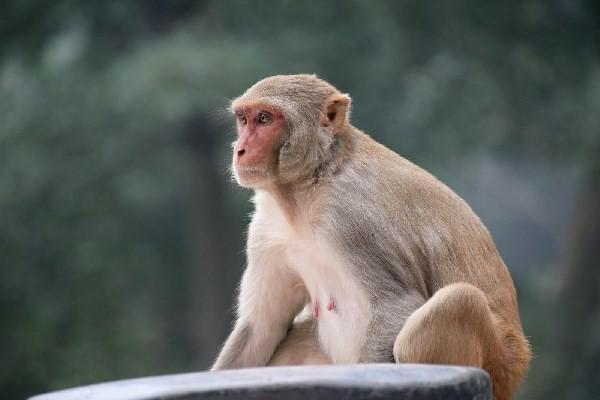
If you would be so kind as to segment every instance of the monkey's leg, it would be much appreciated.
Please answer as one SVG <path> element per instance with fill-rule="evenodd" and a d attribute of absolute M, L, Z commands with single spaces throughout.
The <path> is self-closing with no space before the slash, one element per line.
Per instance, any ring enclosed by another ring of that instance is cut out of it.
<path fill-rule="evenodd" d="M 297 365 L 320 364 L 331 364 L 331 360 L 321 349 L 318 337 L 317 326 L 317 322 L 309 316 L 294 323 L 285 339 L 280 343 L 268 365 Z"/>
<path fill-rule="evenodd" d="M 396 362 L 447 364 L 475 366 L 486 370 L 492 378 L 495 398 L 499 400 L 510 399 L 526 368 L 526 364 L 520 363 L 523 358 L 511 353 L 516 349 L 527 352 L 517 345 L 520 343 L 527 347 L 524 337 L 494 316 L 489 307 L 484 293 L 473 285 L 462 283 L 457 283 L 446 286 L 439 290 L 422 306 L 409 316 L 395 341 L 393 352 Z"/>

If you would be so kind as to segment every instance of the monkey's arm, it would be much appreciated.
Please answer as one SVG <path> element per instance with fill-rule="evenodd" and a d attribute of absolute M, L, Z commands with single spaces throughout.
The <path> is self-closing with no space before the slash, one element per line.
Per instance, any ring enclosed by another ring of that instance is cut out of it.
<path fill-rule="evenodd" d="M 249 263 L 242 279 L 238 301 L 238 318 L 232 331 L 211 370 L 238 368 L 267 365 L 276 348 L 284 338 L 294 318 L 299 312 L 306 301 L 305 289 L 300 283 L 299 278 L 289 269 L 281 265 L 282 255 L 265 252 L 258 255 L 249 250 L 248 258 Z"/>

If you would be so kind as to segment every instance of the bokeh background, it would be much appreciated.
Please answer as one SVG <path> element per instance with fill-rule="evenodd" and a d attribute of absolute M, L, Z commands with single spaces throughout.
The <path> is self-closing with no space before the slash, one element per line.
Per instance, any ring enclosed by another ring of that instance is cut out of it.
<path fill-rule="evenodd" d="M 0 5 L 0 397 L 10 399 L 70 386 L 140 376 L 202 370 L 209 365 L 231 325 L 234 291 L 244 264 L 243 246 L 251 193 L 235 187 L 226 172 L 234 126 L 224 109 L 228 101 L 257 80 L 272 74 L 314 72 L 353 96 L 353 123 L 396 151 L 433 172 L 468 201 L 490 229 L 516 283 L 524 326 L 535 354 L 530 374 L 520 393 L 520 399 L 600 399 L 600 3 L 594 0 L 400 1 L 146 1 L 4 0 Z"/>

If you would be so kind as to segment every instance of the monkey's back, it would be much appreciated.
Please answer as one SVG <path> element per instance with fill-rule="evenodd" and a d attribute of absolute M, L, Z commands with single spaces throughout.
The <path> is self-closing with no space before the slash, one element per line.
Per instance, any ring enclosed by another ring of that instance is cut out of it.
<path fill-rule="evenodd" d="M 341 232 L 339 240 L 352 259 L 352 263 L 366 282 L 376 280 L 378 288 L 384 287 L 383 292 L 397 290 L 398 284 L 408 290 L 415 290 L 428 300 L 439 288 L 455 282 L 467 282 L 479 288 L 485 293 L 492 311 L 505 322 L 521 331 L 514 287 L 510 276 L 487 229 L 465 201 L 432 175 L 357 130 L 352 131 L 355 157 L 342 167 L 333 183 L 330 194 L 333 200 L 329 206 L 334 215 L 328 223 L 334 231 Z M 383 175 L 376 171 L 387 171 Z"/>

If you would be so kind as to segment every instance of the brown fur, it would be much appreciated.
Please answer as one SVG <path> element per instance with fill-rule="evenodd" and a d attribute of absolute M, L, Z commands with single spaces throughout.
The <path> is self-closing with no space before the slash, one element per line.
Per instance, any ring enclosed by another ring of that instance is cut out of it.
<path fill-rule="evenodd" d="M 436 178 L 375 141 L 351 125 L 349 117 L 350 97 L 313 75 L 272 76 L 259 82 L 232 103 L 232 109 L 247 106 L 277 109 L 285 116 L 286 125 L 269 159 L 264 161 L 268 167 L 260 182 L 240 183 L 266 193 L 273 199 L 295 232 L 321 235 L 333 249 L 341 252 L 346 271 L 368 299 L 370 320 L 357 361 L 364 362 L 382 361 L 441 363 L 476 366 L 485 369 L 492 378 L 496 399 L 510 399 L 525 374 L 529 364 L 530 350 L 522 331 L 512 280 L 487 229 L 464 201 Z M 303 302 L 282 301 L 277 314 L 285 317 L 274 321 L 268 313 L 255 317 L 240 314 L 240 321 L 216 363 L 220 367 L 254 365 L 265 356 L 252 356 L 253 352 L 268 354 L 272 364 L 336 361 L 322 350 L 316 321 L 297 321 L 288 335 L 273 337 L 268 332 L 254 333 L 263 324 L 276 326 L 279 333 L 313 295 L 304 287 Z M 254 226 L 252 222 L 248 248 L 275 255 L 266 258 L 285 270 L 286 246 L 272 243 L 268 226 Z M 244 291 L 262 290 L 262 286 L 283 285 L 280 281 L 257 283 L 259 289 L 242 284 L 240 304 L 256 310 L 265 308 L 259 299 L 249 306 L 243 301 Z M 259 269 L 250 253 L 247 274 L 260 274 Z M 303 285 L 302 270 L 290 280 L 294 285 L 290 290 Z M 242 330 L 249 338 L 237 334 L 242 322 L 253 328 Z M 257 199 L 257 208 L 269 207 Z"/>
<path fill-rule="evenodd" d="M 271 366 L 283 365 L 330 364 L 332 361 L 321 351 L 317 337 L 317 326 L 316 321 L 309 316 L 304 316 L 295 322 L 285 338 L 278 347 L 275 353 L 269 362 Z"/>

